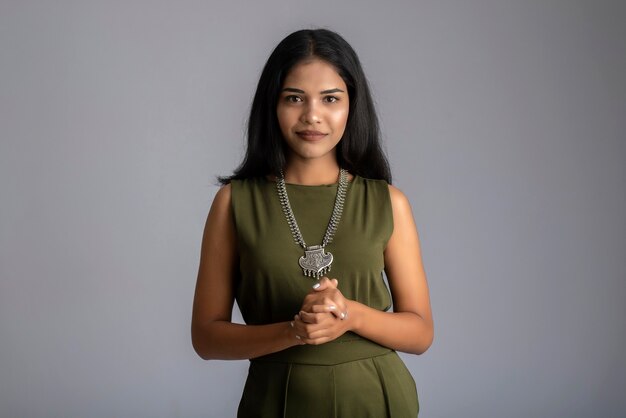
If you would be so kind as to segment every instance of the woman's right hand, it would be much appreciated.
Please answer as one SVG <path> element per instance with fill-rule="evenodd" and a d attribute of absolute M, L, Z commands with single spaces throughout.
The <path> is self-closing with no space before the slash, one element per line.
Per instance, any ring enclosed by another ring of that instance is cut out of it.
<path fill-rule="evenodd" d="M 231 185 L 225 185 L 217 192 L 206 221 L 202 242 L 199 268 L 194 299 L 191 330 L 193 347 L 202 359 L 249 359 L 280 351 L 301 343 L 296 337 L 295 331 L 287 321 L 263 325 L 247 325 L 232 323 L 231 318 L 234 301 L 234 281 L 237 274 L 238 250 L 235 225 L 231 208 Z"/>

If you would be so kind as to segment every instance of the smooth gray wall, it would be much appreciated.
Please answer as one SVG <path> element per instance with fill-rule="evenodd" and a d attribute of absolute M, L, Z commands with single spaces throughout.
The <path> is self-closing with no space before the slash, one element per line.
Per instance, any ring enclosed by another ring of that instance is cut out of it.
<path fill-rule="evenodd" d="M 626 7 L 623 1 L 457 0 L 379 2 L 350 0 L 215 2 L 199 1 L 0 1 L 0 417 L 229 417 L 235 414 L 248 362 L 201 361 L 192 350 L 188 329 L 203 225 L 216 188 L 213 176 L 230 173 L 242 156 L 245 118 L 260 70 L 274 45 L 289 32 L 304 27 L 329 27 L 342 33 L 358 52 L 372 84 L 397 185 L 410 197 L 420 233 L 436 324 L 435 344 L 422 356 L 403 355 L 417 382 L 423 417 L 623 417 L 626 409 L 626 170 Z"/>

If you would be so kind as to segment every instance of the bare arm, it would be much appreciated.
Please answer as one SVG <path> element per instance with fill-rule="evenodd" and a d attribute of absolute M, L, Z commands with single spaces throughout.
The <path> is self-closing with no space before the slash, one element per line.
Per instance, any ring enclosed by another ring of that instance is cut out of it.
<path fill-rule="evenodd" d="M 293 329 L 288 322 L 254 326 L 235 324 L 231 322 L 234 299 L 234 277 L 236 273 L 237 253 L 236 234 L 230 206 L 231 198 L 231 189 L 229 184 L 221 188 L 216 195 L 206 221 L 203 237 L 199 269 L 193 305 L 191 331 L 193 348 L 204 359 L 248 359 L 279 351 L 302 343 L 296 337 Z"/>
<path fill-rule="evenodd" d="M 323 280 L 320 287 L 305 298 L 303 309 L 296 321 L 296 331 L 303 336 L 303 341 L 309 344 L 320 344 L 334 339 L 347 331 L 351 331 L 380 344 L 396 350 L 418 354 L 425 352 L 431 346 L 434 336 L 434 329 L 427 281 L 422 262 L 419 240 L 410 205 L 405 196 L 395 187 L 389 185 L 393 211 L 394 229 L 384 254 L 387 275 L 394 303 L 394 312 L 382 312 L 355 301 L 345 299 L 339 290 L 341 284 L 335 281 Z M 333 322 L 321 314 L 325 312 L 332 312 L 337 317 Z M 346 320 L 340 320 L 341 312 L 349 312 Z"/>

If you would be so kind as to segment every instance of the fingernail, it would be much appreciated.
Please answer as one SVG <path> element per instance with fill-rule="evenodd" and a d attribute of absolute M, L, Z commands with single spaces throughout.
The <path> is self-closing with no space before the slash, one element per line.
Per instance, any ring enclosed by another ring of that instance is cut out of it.
<path fill-rule="evenodd" d="M 294 327 L 294 322 L 292 321 L 291 320 L 290 325 L 293 329 Z"/>
<path fill-rule="evenodd" d="M 300 340 L 302 338 L 298 335 L 295 335 L 296 339 Z"/>
<path fill-rule="evenodd" d="M 336 306 L 334 305 L 329 305 L 328 308 L 330 310 L 335 310 L 336 308 Z"/>
<path fill-rule="evenodd" d="M 322 285 L 319 283 L 317 283 L 312 286 L 314 290 L 315 289 L 316 289 L 320 287 Z"/>

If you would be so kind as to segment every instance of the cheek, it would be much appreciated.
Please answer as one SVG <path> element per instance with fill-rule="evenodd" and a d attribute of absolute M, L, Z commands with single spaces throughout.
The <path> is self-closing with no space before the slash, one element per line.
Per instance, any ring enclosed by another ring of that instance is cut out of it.
<path fill-rule="evenodd" d="M 337 110 L 337 111 L 333 113 L 332 118 L 333 124 L 335 125 L 336 129 L 345 129 L 346 124 L 348 119 L 349 109 L 346 107 L 345 109 Z"/>
<path fill-rule="evenodd" d="M 290 118 L 290 113 L 288 112 L 283 108 L 279 106 L 277 109 L 277 117 L 279 125 L 279 126 L 283 132 L 287 129 L 288 129 L 291 123 Z"/>

